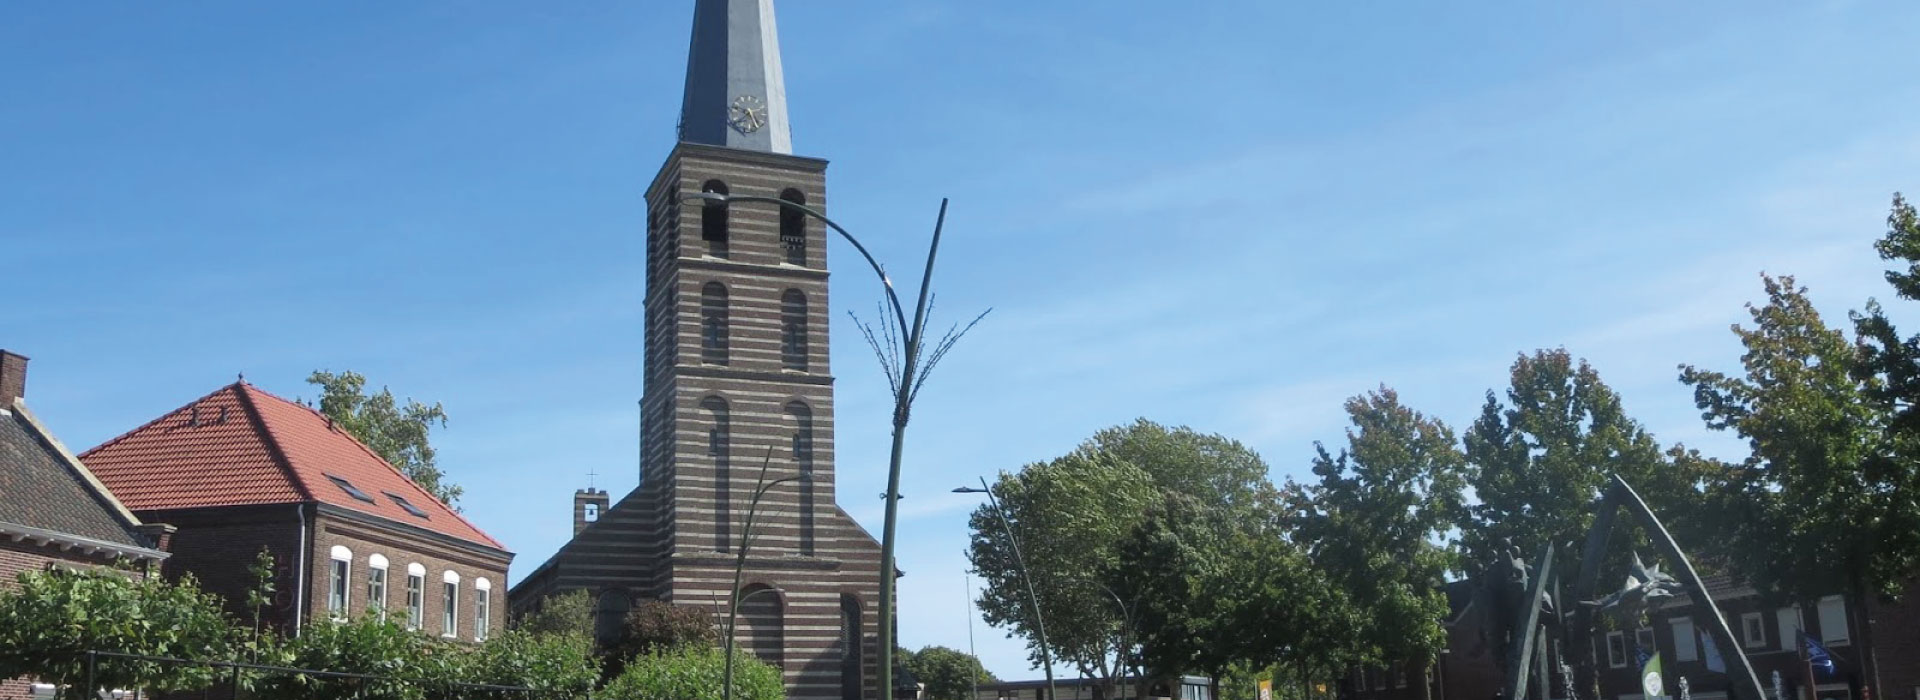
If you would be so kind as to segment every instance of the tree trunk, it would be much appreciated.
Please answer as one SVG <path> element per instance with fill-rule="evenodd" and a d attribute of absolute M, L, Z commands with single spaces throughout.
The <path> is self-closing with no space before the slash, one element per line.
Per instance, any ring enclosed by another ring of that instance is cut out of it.
<path fill-rule="evenodd" d="M 1434 665 L 1432 654 L 1423 654 L 1413 665 L 1413 670 L 1418 672 L 1417 678 L 1419 687 L 1418 700 L 1432 700 L 1432 682 L 1433 678 L 1432 669 Z"/>
<path fill-rule="evenodd" d="M 1856 573 L 1851 579 L 1855 602 L 1856 616 L 1860 637 L 1855 652 L 1861 657 L 1862 671 L 1868 691 L 1857 696 L 1855 700 L 1874 700 L 1881 692 L 1877 654 L 1877 649 L 1874 645 L 1871 619 L 1868 613 L 1870 602 L 1862 578 Z"/>

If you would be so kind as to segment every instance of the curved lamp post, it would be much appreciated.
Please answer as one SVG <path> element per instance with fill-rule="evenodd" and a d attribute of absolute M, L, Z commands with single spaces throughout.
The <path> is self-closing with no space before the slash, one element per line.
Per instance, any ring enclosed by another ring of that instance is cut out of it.
<path fill-rule="evenodd" d="M 1001 522 L 1027 590 L 1029 601 L 1034 617 L 1047 687 L 1047 700 L 1057 700 L 1054 684 L 1052 661 L 1046 637 L 1044 621 L 1036 591 L 1031 576 L 1020 549 L 1010 521 L 985 479 L 981 477 L 981 488 L 961 487 L 953 489 L 953 493 L 985 493 L 991 507 Z"/>
<path fill-rule="evenodd" d="M 791 482 L 811 482 L 811 473 L 802 473 L 768 482 L 765 478 L 771 457 L 772 447 L 768 447 L 757 481 L 758 485 L 750 501 L 740 545 L 737 554 L 726 632 L 725 655 L 723 675 L 723 698 L 731 700 L 733 693 L 733 661 L 736 645 L 737 620 L 740 603 L 747 598 L 770 589 L 765 589 L 743 597 L 740 593 L 741 580 L 745 562 L 751 545 L 758 504 L 769 490 L 781 484 Z"/>
<path fill-rule="evenodd" d="M 702 192 L 684 194 L 682 199 L 722 203 L 745 202 L 773 204 L 818 219 L 849 243 L 860 253 L 884 285 L 888 310 L 892 313 L 889 336 L 904 339 L 903 353 L 896 357 L 880 356 L 894 395 L 891 447 L 882 542 L 878 620 L 880 653 L 879 692 L 891 694 L 894 651 L 894 610 L 896 530 L 899 484 L 905 432 L 914 400 L 930 372 L 948 349 L 973 325 L 951 331 L 928 352 L 924 339 L 933 268 L 944 225 L 948 201 L 943 197 L 930 244 L 917 301 L 911 322 L 885 269 L 853 235 L 818 210 L 799 203 L 773 197 Z"/>

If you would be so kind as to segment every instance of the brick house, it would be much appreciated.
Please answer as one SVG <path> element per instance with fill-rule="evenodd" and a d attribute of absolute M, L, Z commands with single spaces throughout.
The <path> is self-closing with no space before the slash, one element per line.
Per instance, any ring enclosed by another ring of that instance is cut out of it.
<path fill-rule="evenodd" d="M 142 525 L 27 409 L 24 397 L 27 357 L 0 349 L 0 591 L 15 587 L 21 572 L 62 567 L 92 567 L 130 563 L 132 575 L 143 576 L 169 556 L 164 552 L 166 528 Z M 31 684 L 25 679 L 0 679 L 0 700 L 16 700 L 30 696 Z"/>
<path fill-rule="evenodd" d="M 263 547 L 276 558 L 276 597 L 267 618 L 277 626 L 293 630 L 309 620 L 363 614 L 396 615 L 410 627 L 449 639 L 478 641 L 505 628 L 505 584 L 512 553 L 312 408 L 268 393 L 242 381 L 221 388 L 82 454 L 79 458 L 141 519 L 177 527 L 164 571 L 170 577 L 192 572 L 204 588 L 224 598 L 234 613 L 241 615 L 254 578 L 248 570 Z"/>

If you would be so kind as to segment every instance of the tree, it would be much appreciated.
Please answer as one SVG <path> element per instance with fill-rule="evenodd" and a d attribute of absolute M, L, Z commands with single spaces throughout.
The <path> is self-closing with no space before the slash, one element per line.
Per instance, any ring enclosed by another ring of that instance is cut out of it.
<path fill-rule="evenodd" d="M 1726 537 L 1735 545 L 1730 554 L 1739 570 L 1760 590 L 1807 600 L 1841 589 L 1853 595 L 1857 628 L 1871 645 L 1871 630 L 1859 609 L 1871 594 L 1897 596 L 1920 560 L 1920 505 L 1911 497 L 1920 487 L 1915 434 L 1903 424 L 1902 412 L 1912 409 L 1900 399 L 1898 349 L 1884 343 L 1897 338 L 1876 307 L 1856 321 L 1869 332 L 1885 334 L 1854 343 L 1841 331 L 1828 327 L 1792 277 L 1763 277 L 1768 303 L 1749 307 L 1753 328 L 1733 327 L 1747 351 L 1742 357 L 1743 377 L 1682 365 L 1681 380 L 1694 387 L 1696 403 L 1710 429 L 1731 430 L 1747 440 L 1752 454 L 1742 463 L 1717 475 L 1712 491 L 1737 518 L 1726 518 Z M 1895 227 L 1912 228 L 1912 213 L 1896 198 Z M 1870 684 L 1877 670 L 1869 658 Z M 1903 280 L 1888 273 L 1898 289 Z"/>
<path fill-rule="evenodd" d="M 925 696 L 931 700 L 963 700 L 971 698 L 975 685 L 981 683 L 994 683 L 998 680 L 972 655 L 942 646 L 927 646 L 917 652 L 897 653 L 896 657 L 903 660 L 903 666 L 924 685 Z"/>
<path fill-rule="evenodd" d="M 1093 583 L 1105 572 L 1122 566 L 1115 545 L 1129 533 L 1159 493 L 1151 478 L 1138 467 L 1102 453 L 1079 451 L 1048 462 L 1029 465 L 1016 474 L 1003 474 L 992 488 L 1016 536 L 1043 613 L 1048 647 L 1056 661 L 1073 665 L 1084 677 L 1101 679 L 1110 698 L 1115 679 L 1124 673 L 1119 637 L 1123 614 Z M 1027 639 L 1031 658 L 1038 667 L 1042 658 L 1037 626 L 1028 597 L 1028 590 L 999 513 L 984 504 L 971 515 L 970 563 L 983 581 L 980 597 L 981 613 L 989 624 L 1005 627 Z"/>
<path fill-rule="evenodd" d="M 190 575 L 174 583 L 132 572 L 47 570 L 22 572 L 17 589 L 0 593 L 0 678 L 31 676 L 66 688 L 65 696 L 77 700 L 91 697 L 103 689 L 140 688 L 162 691 L 185 691 L 207 687 L 215 680 L 212 668 L 100 657 L 90 680 L 86 652 L 95 651 L 179 658 L 223 657 L 229 653 L 234 633 L 218 599 L 200 591 Z"/>
<path fill-rule="evenodd" d="M 591 593 L 583 588 L 543 597 L 535 609 L 521 615 L 514 623 L 515 628 L 535 635 L 564 634 L 579 634 L 591 639 L 594 631 L 595 603 Z"/>
<path fill-rule="evenodd" d="M 629 661 L 624 672 L 607 684 L 595 697 L 605 700 L 720 700 L 723 696 L 724 654 L 714 646 L 684 645 L 637 656 Z M 749 654 L 734 659 L 734 697 L 740 700 L 784 700 L 784 687 L 781 671 Z"/>
<path fill-rule="evenodd" d="M 435 452 L 428 440 L 432 427 L 446 427 L 447 415 L 438 402 L 430 406 L 411 399 L 401 406 L 386 387 L 371 396 L 365 392 L 366 377 L 351 371 L 338 372 L 314 371 L 306 381 L 322 388 L 319 411 L 431 494 L 451 507 L 463 493 L 463 488 L 444 480 L 445 474 L 435 464 Z"/>
<path fill-rule="evenodd" d="M 1317 443 L 1312 469 L 1319 482 L 1307 488 L 1301 536 L 1311 549 L 1314 561 L 1355 601 L 1362 623 L 1354 636 L 1360 659 L 1376 664 L 1403 664 L 1414 670 L 1427 669 L 1447 643 L 1442 620 L 1450 613 L 1444 590 L 1447 572 L 1456 569 L 1456 554 L 1440 541 L 1463 513 L 1466 462 L 1448 425 L 1400 405 L 1396 392 L 1383 386 L 1377 391 L 1349 399 L 1344 406 L 1354 426 L 1347 431 L 1348 445 L 1336 456 Z M 1431 689 L 1421 683 L 1421 698 Z"/>
<path fill-rule="evenodd" d="M 713 615 L 702 608 L 672 604 L 657 600 L 646 600 L 629 611 L 619 637 L 605 646 L 607 677 L 617 676 L 624 670 L 627 660 L 640 656 L 685 646 L 715 647 L 721 641 Z"/>
<path fill-rule="evenodd" d="M 1482 413 L 1464 437 L 1469 483 L 1481 503 L 1468 507 L 1460 529 L 1469 567 L 1481 569 L 1503 561 L 1510 550 L 1531 559 L 1550 541 L 1564 552 L 1582 545 L 1593 520 L 1594 507 L 1611 475 L 1618 474 L 1637 489 L 1661 517 L 1682 517 L 1698 500 L 1698 474 L 1681 470 L 1665 459 L 1659 446 L 1638 422 L 1627 416 L 1617 395 L 1584 360 L 1576 362 L 1563 348 L 1522 355 L 1513 365 L 1505 405 L 1489 390 Z M 1631 543 L 1643 540 L 1636 526 L 1622 521 L 1626 537 L 1615 536 L 1608 570 L 1621 570 Z"/>
<path fill-rule="evenodd" d="M 1215 434 L 1203 434 L 1183 426 L 1169 428 L 1141 417 L 1131 424 L 1101 430 L 1081 445 L 1076 452 L 1084 456 L 1103 454 L 1130 464 L 1146 472 L 1160 489 L 1192 496 L 1202 502 L 1240 510 L 1254 507 L 1271 498 L 1274 490 L 1268 478 L 1269 467 L 1257 453 L 1237 441 Z"/>

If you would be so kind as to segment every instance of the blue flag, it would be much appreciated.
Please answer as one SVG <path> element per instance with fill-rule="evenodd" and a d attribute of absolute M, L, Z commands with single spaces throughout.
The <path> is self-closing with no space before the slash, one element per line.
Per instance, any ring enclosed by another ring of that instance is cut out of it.
<path fill-rule="evenodd" d="M 1837 672 L 1834 661 L 1828 650 L 1811 636 L 1803 631 L 1802 634 L 1804 651 L 1808 659 L 1809 665 L 1819 670 L 1826 675 L 1831 676 Z"/>

